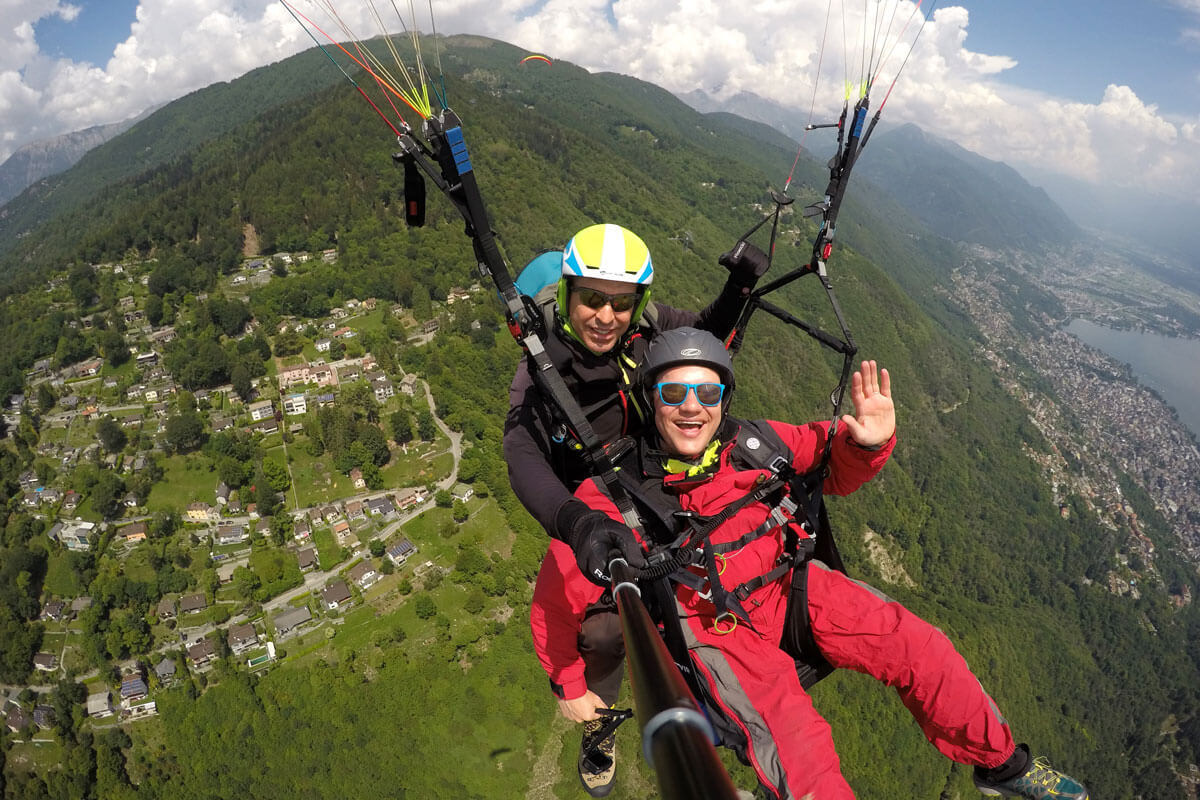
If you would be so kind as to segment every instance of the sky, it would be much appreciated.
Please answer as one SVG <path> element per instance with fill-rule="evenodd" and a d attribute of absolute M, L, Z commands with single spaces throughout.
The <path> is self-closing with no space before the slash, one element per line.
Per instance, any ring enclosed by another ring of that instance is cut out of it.
<path fill-rule="evenodd" d="M 991 159 L 1004 161 L 1026 173 L 1056 173 L 1088 186 L 1140 196 L 1194 201 L 1200 191 L 1200 0 L 963 0 L 938 3 L 923 29 L 928 0 L 905 27 L 914 6 L 905 0 L 754 0 L 428 0 L 414 3 L 374 0 L 385 20 L 415 5 L 417 27 L 430 31 L 430 5 L 438 33 L 473 33 L 491 36 L 586 68 L 631 74 L 681 94 L 700 88 L 720 100 L 746 91 L 819 118 L 833 113 L 842 101 L 843 63 L 861 61 L 857 34 L 865 12 L 895 44 L 872 96 L 877 99 L 916 40 L 886 107 L 887 122 L 911 122 Z M 277 0 L 0 0 L 0 163 L 22 144 L 99 124 L 119 121 L 209 84 L 233 78 L 311 46 L 313 41 Z M 371 0 L 321 0 L 332 4 L 363 38 L 378 31 L 366 15 Z M 316 20 L 326 19 L 315 0 L 288 0 Z"/>

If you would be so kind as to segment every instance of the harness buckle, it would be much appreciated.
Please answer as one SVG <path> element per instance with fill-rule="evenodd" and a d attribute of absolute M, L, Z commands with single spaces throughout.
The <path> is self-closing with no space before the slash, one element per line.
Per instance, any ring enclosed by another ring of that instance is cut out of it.
<path fill-rule="evenodd" d="M 777 455 L 772 459 L 767 468 L 774 474 L 777 475 L 783 474 L 785 470 L 790 469 L 790 461 L 782 455 Z"/>

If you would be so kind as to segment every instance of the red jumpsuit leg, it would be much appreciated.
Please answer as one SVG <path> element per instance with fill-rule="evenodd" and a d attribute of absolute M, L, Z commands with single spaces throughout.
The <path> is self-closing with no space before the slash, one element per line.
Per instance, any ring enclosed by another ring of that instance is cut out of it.
<path fill-rule="evenodd" d="M 739 729 L 747 744 L 747 754 L 761 784 L 774 792 L 768 796 L 796 800 L 852 800 L 854 794 L 842 775 L 829 724 L 817 713 L 798 679 L 793 659 L 778 648 L 771 636 L 761 637 L 742 624 L 723 637 L 703 628 L 703 623 L 695 618 L 683 627 L 699 676 L 717 706 L 714 712 Z"/>
<path fill-rule="evenodd" d="M 808 605 L 813 634 L 820 651 L 833 666 L 868 674 L 894 688 L 929 740 L 941 753 L 960 763 L 990 767 L 1003 763 L 1014 750 L 1014 742 L 1006 721 L 947 637 L 937 628 L 870 587 L 814 561 L 808 566 Z"/>

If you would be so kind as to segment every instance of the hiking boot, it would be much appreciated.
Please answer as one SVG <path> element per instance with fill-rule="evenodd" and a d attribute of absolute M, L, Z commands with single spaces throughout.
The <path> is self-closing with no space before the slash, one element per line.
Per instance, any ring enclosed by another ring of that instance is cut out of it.
<path fill-rule="evenodd" d="M 1001 781 L 988 780 L 986 772 L 977 768 L 974 772 L 973 778 L 976 788 L 985 795 L 1024 798 L 1028 800 L 1088 800 L 1088 793 L 1086 788 L 1076 780 L 1050 766 L 1044 757 L 1037 757 L 1031 761 L 1023 773 Z"/>
<path fill-rule="evenodd" d="M 582 743 L 578 763 L 578 769 L 581 781 L 586 792 L 593 797 L 606 797 L 612 789 L 615 773 L 615 731 L 589 751 L 583 750 Z M 605 722 L 604 718 L 584 722 L 584 741 L 599 731 Z"/>

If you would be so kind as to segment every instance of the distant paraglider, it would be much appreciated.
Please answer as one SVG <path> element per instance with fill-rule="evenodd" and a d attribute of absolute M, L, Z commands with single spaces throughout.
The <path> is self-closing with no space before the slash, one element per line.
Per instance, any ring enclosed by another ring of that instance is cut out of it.
<path fill-rule="evenodd" d="M 538 61 L 543 62 L 549 65 L 553 63 L 547 56 L 536 54 L 531 54 L 521 59 L 520 63 L 524 64 L 531 61 Z"/>

